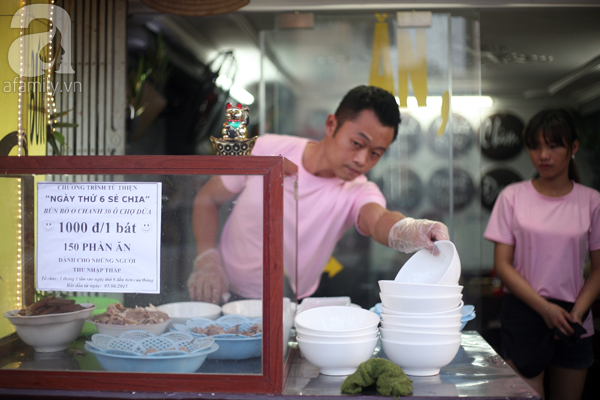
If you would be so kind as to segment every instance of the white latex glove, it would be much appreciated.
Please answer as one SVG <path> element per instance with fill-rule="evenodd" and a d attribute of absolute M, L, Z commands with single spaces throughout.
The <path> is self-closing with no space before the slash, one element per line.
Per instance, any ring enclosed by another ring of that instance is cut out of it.
<path fill-rule="evenodd" d="M 229 279 L 222 267 L 219 252 L 215 249 L 209 249 L 198 255 L 194 261 L 194 268 L 187 281 L 188 289 L 192 300 L 208 302 L 218 304 L 227 296 L 229 288 Z"/>
<path fill-rule="evenodd" d="M 448 228 L 443 223 L 424 219 L 415 219 L 408 217 L 399 221 L 390 229 L 388 243 L 389 247 L 393 248 L 399 251 L 407 253 L 412 253 L 421 249 L 426 249 L 430 251 L 436 256 L 439 251 L 433 241 L 442 240 L 449 240 Z"/>

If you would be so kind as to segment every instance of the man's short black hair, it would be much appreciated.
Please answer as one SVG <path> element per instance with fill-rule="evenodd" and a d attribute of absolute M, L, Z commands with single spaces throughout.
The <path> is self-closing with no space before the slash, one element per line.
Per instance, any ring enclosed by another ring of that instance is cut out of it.
<path fill-rule="evenodd" d="M 371 86 L 361 85 L 350 90 L 344 97 L 340 103 L 335 113 L 338 124 L 338 128 L 346 121 L 355 119 L 362 110 L 372 110 L 376 115 L 382 125 L 394 128 L 394 132 L 393 141 L 397 137 L 399 125 L 401 121 L 399 107 L 394 96 L 385 90 L 377 87 Z"/>

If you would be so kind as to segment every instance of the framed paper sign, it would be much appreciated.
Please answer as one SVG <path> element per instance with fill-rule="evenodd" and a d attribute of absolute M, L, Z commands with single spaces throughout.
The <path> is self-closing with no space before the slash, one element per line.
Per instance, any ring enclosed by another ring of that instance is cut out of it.
<path fill-rule="evenodd" d="M 37 186 L 37 258 L 36 289 L 43 290 L 89 292 L 150 293 L 160 293 L 160 253 L 162 185 L 158 182 L 97 182 L 89 183 L 67 182 L 39 182 Z"/>

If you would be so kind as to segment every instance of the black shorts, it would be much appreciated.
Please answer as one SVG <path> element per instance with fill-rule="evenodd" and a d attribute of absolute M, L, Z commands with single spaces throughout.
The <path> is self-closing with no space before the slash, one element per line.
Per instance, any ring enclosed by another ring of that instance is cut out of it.
<path fill-rule="evenodd" d="M 557 340 L 553 331 L 548 328 L 540 315 L 516 297 L 507 293 L 500 315 L 501 327 L 501 340 L 504 358 L 512 360 L 521 374 L 530 379 L 542 373 L 550 363 L 560 367 L 577 369 L 588 368 L 594 363 L 594 357 L 591 336 L 575 341 L 567 339 Z M 568 310 L 572 308 L 573 304 L 559 301 L 552 299 L 547 299 Z"/>

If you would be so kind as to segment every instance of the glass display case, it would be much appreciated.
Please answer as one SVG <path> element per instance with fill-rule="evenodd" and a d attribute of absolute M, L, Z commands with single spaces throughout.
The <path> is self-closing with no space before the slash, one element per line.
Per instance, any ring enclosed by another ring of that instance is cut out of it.
<path fill-rule="evenodd" d="M 160 392 L 282 393 L 292 347 L 288 346 L 296 302 L 294 291 L 297 281 L 297 166 L 282 157 L 248 156 L 119 156 L 115 157 L 0 157 L 0 217 L 2 224 L 1 269 L 0 388 L 25 389 Z M 219 305 L 194 299 L 189 292 L 210 279 L 194 272 L 206 254 L 219 261 L 227 284 Z M 66 300 L 75 300 L 84 310 L 60 309 Z M 213 243 L 208 252 L 203 246 Z"/>

